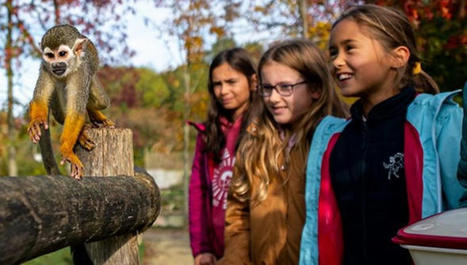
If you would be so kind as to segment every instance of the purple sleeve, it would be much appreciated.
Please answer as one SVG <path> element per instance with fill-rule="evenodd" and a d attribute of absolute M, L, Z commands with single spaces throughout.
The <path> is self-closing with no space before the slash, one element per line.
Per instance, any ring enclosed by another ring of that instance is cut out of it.
<path fill-rule="evenodd" d="M 206 209 L 208 202 L 207 185 L 206 181 L 208 177 L 206 174 L 203 150 L 204 145 L 201 133 L 199 133 L 197 139 L 195 152 L 192 166 L 192 170 L 189 185 L 189 227 L 191 248 L 194 257 L 199 254 L 207 252 L 214 253 L 209 238 L 209 233 L 208 229 L 209 225 L 208 218 L 208 209 Z"/>

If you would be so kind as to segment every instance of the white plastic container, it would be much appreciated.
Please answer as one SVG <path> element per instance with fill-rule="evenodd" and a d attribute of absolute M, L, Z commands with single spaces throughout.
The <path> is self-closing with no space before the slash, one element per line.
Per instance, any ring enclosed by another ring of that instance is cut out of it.
<path fill-rule="evenodd" d="M 394 242 L 409 250 L 415 264 L 418 265 L 467 265 L 467 207 L 459 209 L 448 211 L 429 217 L 399 230 L 397 236 L 393 238 Z"/>

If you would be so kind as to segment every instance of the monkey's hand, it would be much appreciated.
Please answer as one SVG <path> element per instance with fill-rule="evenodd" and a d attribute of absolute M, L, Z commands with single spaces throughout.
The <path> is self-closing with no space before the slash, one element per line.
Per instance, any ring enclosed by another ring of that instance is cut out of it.
<path fill-rule="evenodd" d="M 48 128 L 48 124 L 45 118 L 43 119 L 41 119 L 31 120 L 28 126 L 27 131 L 31 140 L 34 142 L 32 143 L 38 143 L 40 139 L 41 135 L 41 128 L 39 127 L 43 126 L 46 131 Z"/>
<path fill-rule="evenodd" d="M 80 180 L 82 179 L 83 171 L 83 165 L 76 155 L 72 152 L 71 152 L 67 154 L 63 153 L 63 157 L 61 161 L 61 165 L 62 165 L 66 162 L 69 162 L 71 167 L 71 177 L 76 178 L 74 179 Z"/>
<path fill-rule="evenodd" d="M 88 132 L 91 127 L 91 125 L 89 124 L 85 124 L 78 138 L 79 144 L 84 148 L 89 151 L 95 148 L 95 143 L 90 137 Z"/>

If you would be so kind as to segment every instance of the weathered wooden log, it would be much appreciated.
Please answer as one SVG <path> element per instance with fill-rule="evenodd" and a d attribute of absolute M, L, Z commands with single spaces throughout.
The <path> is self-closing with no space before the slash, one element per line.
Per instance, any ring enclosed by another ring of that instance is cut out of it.
<path fill-rule="evenodd" d="M 126 234 L 132 231 L 142 231 L 155 220 L 159 212 L 160 199 L 157 187 L 150 176 L 137 173 L 135 177 L 122 176 L 114 177 L 85 177 L 82 181 L 77 181 L 67 176 L 0 177 L 0 264 L 15 264 L 59 249 L 70 245 L 102 239 L 114 235 Z"/>
<path fill-rule="evenodd" d="M 76 147 L 76 153 L 84 165 L 84 176 L 117 176 L 119 175 L 132 176 L 134 167 L 133 152 L 133 146 L 132 133 L 130 129 L 116 129 L 103 128 L 99 129 L 91 129 L 87 132 L 90 137 L 96 144 L 95 148 L 89 152 L 78 145 Z"/>
<path fill-rule="evenodd" d="M 160 209 L 160 198 L 159 191 L 152 177 L 140 170 L 133 174 L 117 174 L 113 177 L 91 177 L 85 176 L 80 182 L 67 176 L 0 177 L 0 264 L 16 264 L 67 246 L 104 239 L 112 236 L 125 235 L 124 238 L 148 227 L 155 221 Z M 121 150 L 115 147 L 109 157 L 113 159 Z M 108 164 L 109 158 L 103 157 L 102 161 Z M 129 162 L 118 160 L 119 166 Z M 86 169 L 91 168 L 85 163 Z"/>

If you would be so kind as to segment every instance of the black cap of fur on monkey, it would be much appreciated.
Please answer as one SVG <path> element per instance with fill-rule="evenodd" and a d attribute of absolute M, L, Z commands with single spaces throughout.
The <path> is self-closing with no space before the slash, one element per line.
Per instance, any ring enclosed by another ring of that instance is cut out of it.
<path fill-rule="evenodd" d="M 67 24 L 62 25 L 58 25 L 51 28 L 45 33 L 41 41 L 41 47 L 42 51 L 45 47 L 49 47 L 51 49 L 57 49 L 60 45 L 65 44 L 69 46 L 69 47 L 73 47 L 75 40 L 79 38 L 87 38 L 79 32 L 76 28 Z"/>

